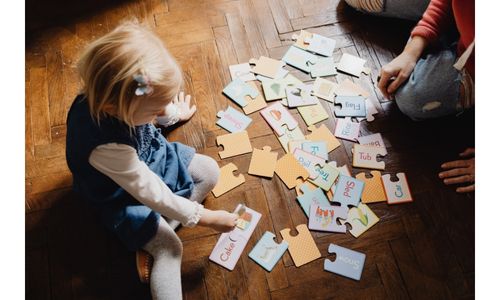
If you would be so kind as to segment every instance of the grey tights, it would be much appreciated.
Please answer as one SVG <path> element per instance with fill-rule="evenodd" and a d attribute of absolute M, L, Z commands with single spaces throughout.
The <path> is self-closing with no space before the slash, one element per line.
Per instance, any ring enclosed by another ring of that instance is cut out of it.
<path fill-rule="evenodd" d="M 161 217 L 156 235 L 144 246 L 144 249 L 153 256 L 154 260 L 150 278 L 150 288 L 153 299 L 182 299 L 181 272 L 181 265 L 183 248 L 182 242 L 174 230 L 180 223 L 176 220 L 170 220 L 168 222 Z M 216 162 L 210 157 L 198 154 L 196 153 L 187 169 L 192 177 L 195 184 L 192 194 L 189 200 L 202 203 L 207 195 L 213 188 L 217 182 L 219 174 L 219 168 Z"/>

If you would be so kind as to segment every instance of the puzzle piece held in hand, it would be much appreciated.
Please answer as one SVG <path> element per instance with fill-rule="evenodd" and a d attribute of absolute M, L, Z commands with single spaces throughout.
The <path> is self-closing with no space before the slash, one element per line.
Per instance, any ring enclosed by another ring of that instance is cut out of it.
<path fill-rule="evenodd" d="M 322 158 L 311 154 L 301 149 L 295 149 L 294 153 L 293 154 L 296 159 L 304 168 L 308 170 L 309 175 L 309 178 L 315 179 L 319 174 L 319 173 L 316 167 L 318 166 L 323 167 L 325 164 L 325 160 Z"/>
<path fill-rule="evenodd" d="M 337 71 L 335 67 L 335 63 L 333 58 L 329 57 L 325 58 L 318 58 L 318 59 L 315 64 L 309 63 L 310 73 L 312 78 L 321 77 L 332 76 L 337 75 Z"/>
<path fill-rule="evenodd" d="M 325 100 L 333 103 L 334 102 L 335 94 L 336 89 L 338 88 L 338 84 L 322 78 L 318 77 L 316 79 L 314 83 L 313 90 L 313 94 L 318 97 Z"/>
<path fill-rule="evenodd" d="M 307 126 L 311 126 L 315 124 L 324 120 L 328 119 L 329 116 L 324 108 L 321 103 L 318 103 L 314 105 L 304 106 L 297 107 L 297 109 L 304 120 Z"/>
<path fill-rule="evenodd" d="M 268 105 L 267 104 L 264 98 L 261 93 L 262 90 L 258 87 L 256 83 L 252 81 L 247 83 L 259 92 L 258 93 L 257 97 L 253 98 L 253 100 L 250 96 L 246 96 L 246 101 L 247 99 L 248 104 L 242 108 L 245 114 L 248 115 L 254 112 L 262 109 L 266 107 Z"/>
<path fill-rule="evenodd" d="M 390 174 L 386 174 L 382 176 L 383 185 L 388 204 L 397 204 L 401 203 L 412 202 L 413 198 L 410 190 L 408 184 L 407 179 L 405 173 L 397 173 L 398 181 L 392 181 Z"/>
<path fill-rule="evenodd" d="M 331 206 L 327 198 L 324 194 L 320 188 L 314 188 L 312 191 L 307 184 L 302 184 L 300 187 L 302 194 L 296 197 L 299 203 L 307 217 L 309 217 L 310 207 L 313 203 L 321 206 L 327 206 L 325 207 Z"/>
<path fill-rule="evenodd" d="M 248 103 L 244 96 L 249 96 L 252 98 L 256 98 L 259 94 L 257 90 L 243 81 L 239 78 L 237 78 L 224 88 L 223 93 L 241 107 L 245 107 Z"/>
<path fill-rule="evenodd" d="M 360 202 L 361 195 L 364 187 L 364 182 L 361 181 L 354 178 L 342 175 L 339 175 L 339 178 L 336 187 L 333 199 L 333 202 L 340 203 L 340 205 L 344 207 L 348 207 L 349 205 L 354 206 L 358 206 Z"/>
<path fill-rule="evenodd" d="M 274 267 L 279 260 L 283 255 L 288 248 L 288 242 L 284 240 L 279 244 L 274 241 L 275 235 L 267 230 L 264 234 L 254 247 L 249 254 L 249 257 L 253 260 L 258 264 L 268 271 L 271 272 Z"/>
<path fill-rule="evenodd" d="M 379 221 L 379 219 L 373 212 L 366 204 L 360 203 L 358 207 L 354 207 L 350 209 L 349 208 L 348 217 L 346 220 L 339 220 L 343 224 L 349 223 L 351 225 L 351 229 L 349 232 L 356 238 L 358 237 L 369 229 Z"/>
<path fill-rule="evenodd" d="M 365 100 L 362 96 L 336 96 L 335 100 L 335 104 L 340 104 L 341 107 L 335 109 L 335 115 L 338 117 L 366 117 L 366 113 Z"/>
<path fill-rule="evenodd" d="M 255 75 L 251 72 L 251 67 L 249 63 L 241 63 L 243 64 L 230 65 L 229 68 L 231 79 L 234 80 L 238 78 L 245 82 L 249 81 L 256 80 L 256 79 Z"/>
<path fill-rule="evenodd" d="M 220 175 L 218 181 L 212 192 L 216 198 L 223 194 L 231 190 L 245 182 L 245 178 L 243 174 L 239 174 L 238 176 L 234 176 L 234 172 L 238 170 L 237 167 L 232 162 L 220 168 Z"/>
<path fill-rule="evenodd" d="M 340 143 L 326 126 L 325 124 L 321 124 L 319 128 L 312 125 L 308 127 L 308 131 L 312 132 L 308 135 L 306 135 L 306 139 L 312 141 L 325 141 L 327 144 L 327 149 L 329 153 L 341 145 L 340 144 Z"/>
<path fill-rule="evenodd" d="M 236 110 L 229 105 L 225 111 L 219 111 L 216 116 L 220 118 L 219 119 L 216 124 L 232 133 L 242 131 L 246 129 L 252 121 L 252 119 L 246 116 L 240 112 Z"/>
<path fill-rule="evenodd" d="M 308 63 L 314 64 L 318 61 L 318 56 L 301 49 L 292 45 L 285 54 L 281 60 L 285 62 L 290 65 L 307 73 L 310 73 L 310 67 Z"/>
<path fill-rule="evenodd" d="M 260 111 L 260 113 L 262 116 L 273 129 L 278 136 L 282 136 L 285 132 L 282 127 L 283 125 L 287 125 L 288 129 L 292 130 L 298 126 L 298 123 L 286 108 L 281 104 L 281 103 L 277 102 Z"/>
<path fill-rule="evenodd" d="M 309 218 L 309 222 L 308 226 L 310 230 L 316 230 L 321 231 L 342 233 L 346 233 L 346 226 L 337 224 L 337 219 L 347 219 L 348 215 L 348 209 L 344 207 L 327 205 L 329 206 L 324 206 L 316 204 L 311 204 L 310 209 Z"/>
<path fill-rule="evenodd" d="M 289 189 L 290 189 L 296 186 L 298 178 L 303 178 L 305 181 L 308 177 L 309 173 L 295 158 L 291 153 L 286 154 L 278 160 L 275 170 L 275 172 L 285 184 Z"/>
<path fill-rule="evenodd" d="M 271 147 L 265 145 L 262 150 L 254 148 L 248 172 L 249 174 L 266 177 L 273 177 L 276 166 L 278 154 L 277 152 L 271 152 Z"/>
<path fill-rule="evenodd" d="M 351 141 L 356 141 L 359 135 L 360 127 L 360 123 L 353 122 L 351 121 L 347 118 L 339 118 L 336 125 L 335 132 L 335 136 L 339 138 Z"/>
<path fill-rule="evenodd" d="M 252 68 L 252 72 L 269 78 L 274 79 L 278 77 L 280 73 L 283 74 L 281 71 L 285 64 L 285 62 L 262 56 L 258 59 L 250 59 L 249 63 L 256 66 Z"/>
<path fill-rule="evenodd" d="M 312 236 L 308 229 L 306 224 L 301 224 L 295 227 L 299 233 L 295 236 L 290 236 L 290 229 L 286 228 L 280 231 L 281 234 L 284 240 L 288 242 L 289 246 L 288 250 L 296 266 L 299 267 L 321 257 L 321 253 L 316 245 Z"/>
<path fill-rule="evenodd" d="M 353 149 L 353 167 L 372 169 L 376 169 L 383 170 L 385 169 L 385 162 L 381 161 L 377 161 L 377 156 L 384 156 L 388 154 L 385 148 L 369 146 L 365 145 L 354 144 Z"/>
<path fill-rule="evenodd" d="M 327 258 L 325 259 L 324 264 L 324 270 L 359 281 L 363 270 L 366 256 L 365 254 L 332 244 L 330 244 L 328 250 L 329 253 L 335 253 L 336 257 L 333 262 Z"/>
<path fill-rule="evenodd" d="M 368 203 L 383 202 L 387 201 L 387 199 L 384 190 L 381 174 L 379 171 L 371 171 L 372 178 L 367 178 L 364 172 L 356 174 L 356 179 L 364 182 L 365 184 L 362 195 L 361 194 L 362 203 Z"/>
<path fill-rule="evenodd" d="M 366 74 L 369 72 L 369 69 L 365 68 L 364 65 L 366 62 L 366 60 L 360 58 L 347 53 L 344 53 L 341 58 L 337 66 L 337 70 L 357 77 L 361 77 L 360 76 L 362 72 Z"/>
<path fill-rule="evenodd" d="M 228 134 L 216 137 L 216 142 L 218 146 L 223 146 L 223 151 L 220 151 L 219 154 L 220 158 L 223 159 L 243 154 L 252 152 L 252 148 L 247 131 L 242 131 L 234 133 Z"/>

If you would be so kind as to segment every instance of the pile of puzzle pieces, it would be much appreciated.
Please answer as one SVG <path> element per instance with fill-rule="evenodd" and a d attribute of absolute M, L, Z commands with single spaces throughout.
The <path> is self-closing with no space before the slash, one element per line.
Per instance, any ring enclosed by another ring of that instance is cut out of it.
<path fill-rule="evenodd" d="M 405 173 L 396 173 L 397 181 L 391 180 L 391 174 L 382 175 L 380 171 L 385 169 L 385 164 L 380 158 L 388 155 L 382 136 L 378 133 L 360 137 L 360 121 L 373 121 L 377 111 L 366 90 L 349 80 L 337 83 L 321 77 L 336 75 L 341 72 L 357 77 L 370 72 L 363 59 L 344 53 L 339 62 L 334 62 L 335 40 L 302 30 L 281 60 L 277 60 L 263 56 L 245 63 L 230 66 L 231 81 L 222 92 L 241 108 L 243 113 L 229 105 L 225 111 L 217 112 L 217 124 L 230 133 L 216 137 L 217 145 L 224 148 L 218 154 L 223 159 L 252 152 L 248 174 L 269 178 L 276 174 L 289 189 L 296 188 L 298 203 L 308 218 L 308 224 L 297 225 L 298 236 L 291 236 L 289 227 L 280 231 L 283 241 L 279 244 L 274 241 L 275 235 L 267 231 L 248 256 L 270 272 L 287 249 L 297 267 L 322 257 L 309 230 L 347 234 L 346 223 L 350 224 L 350 233 L 357 239 L 380 220 L 367 204 L 378 202 L 393 204 L 413 201 Z M 210 258 L 232 271 L 261 215 L 249 208 L 238 207 L 236 211 L 241 217 L 235 230 L 221 236 Z M 332 244 L 327 251 L 336 254 L 335 262 L 325 258 L 324 270 L 360 280 L 365 258 L 364 254 Z M 253 120 L 248 115 L 258 111 L 269 125 L 285 151 L 282 158 L 267 145 L 261 149 L 253 148 L 246 130 Z M 212 192 L 216 198 L 244 183 L 246 178 L 241 172 L 237 177 L 233 174 L 239 169 L 235 164 L 229 163 L 221 167 L 219 181 Z M 339 139 L 355 142 L 352 149 L 352 166 L 371 170 L 369 174 L 362 172 L 353 177 L 347 165 L 338 166 L 336 160 L 329 160 L 330 153 L 340 146 Z M 322 101 L 333 103 L 335 107 L 336 126 L 333 132 L 324 124 L 318 127 L 314 125 L 329 118 L 323 106 Z M 303 83 L 285 69 L 285 65 L 289 65 L 311 75 L 315 79 L 313 84 Z M 290 110 L 296 108 L 308 127 L 309 134 L 304 135 Z M 263 95 L 259 92 L 262 85 Z M 229 260 L 228 251 L 232 254 Z"/>

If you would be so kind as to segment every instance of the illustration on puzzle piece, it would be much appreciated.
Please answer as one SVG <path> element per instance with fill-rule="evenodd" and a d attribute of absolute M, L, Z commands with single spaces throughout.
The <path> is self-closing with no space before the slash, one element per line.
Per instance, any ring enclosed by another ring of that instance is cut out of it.
<path fill-rule="evenodd" d="M 298 233 L 295 237 L 290 235 L 290 228 L 286 228 L 280 231 L 281 235 L 284 240 L 288 242 L 289 246 L 288 250 L 296 267 L 299 267 L 321 257 L 321 254 L 309 230 L 308 229 L 306 224 L 301 224 L 295 227 Z"/>
<path fill-rule="evenodd" d="M 338 183 L 337 182 L 333 199 L 333 202 L 340 203 L 340 205 L 344 207 L 353 206 L 358 206 L 360 202 L 361 196 L 364 186 L 364 182 L 361 181 L 354 178 L 342 175 L 339 175 Z"/>
<path fill-rule="evenodd" d="M 327 251 L 331 254 L 335 253 L 336 257 L 333 263 L 330 259 L 326 258 L 324 262 L 324 270 L 359 281 L 363 270 L 366 256 L 365 254 L 342 247 L 334 244 L 330 244 Z"/>
<path fill-rule="evenodd" d="M 307 106 L 301 106 L 297 107 L 297 109 L 301 116 L 304 120 L 307 126 L 312 126 L 312 125 L 322 121 L 328 119 L 328 114 L 320 102 L 316 104 Z"/>
<path fill-rule="evenodd" d="M 308 129 L 311 133 L 307 135 L 306 134 L 306 139 L 312 141 L 325 141 L 327 144 L 327 149 L 329 153 L 341 145 L 340 144 L 340 143 L 336 138 L 326 126 L 325 124 L 321 124 L 321 126 L 317 127 L 313 125 L 309 126 Z"/>
<path fill-rule="evenodd" d="M 413 198 L 411 193 L 405 173 L 400 172 L 396 174 L 398 181 L 392 181 L 390 174 L 386 174 L 382 176 L 383 185 L 388 204 L 397 204 L 401 203 L 412 202 Z"/>
<path fill-rule="evenodd" d="M 262 82 L 262 84 L 264 92 L 265 100 L 268 101 L 276 100 L 285 98 L 286 96 L 286 90 L 285 90 L 287 86 L 286 82 L 282 79 L 274 79 L 272 80 L 266 80 Z"/>
<path fill-rule="evenodd" d="M 259 94 L 257 90 L 243 81 L 239 78 L 237 78 L 228 85 L 223 89 L 223 93 L 241 107 L 247 106 L 248 102 L 245 98 L 245 96 L 249 96 L 252 98 L 256 98 Z"/>
<path fill-rule="evenodd" d="M 307 170 L 309 174 L 309 178 L 315 179 L 319 174 L 319 173 L 316 167 L 317 166 L 323 167 L 325 164 L 325 160 L 322 158 L 311 154 L 301 149 L 295 149 L 294 153 L 293 154 L 296 160 Z"/>
<path fill-rule="evenodd" d="M 295 40 L 294 46 L 304 50 L 307 50 L 309 46 L 309 42 L 306 42 L 306 39 L 309 40 L 312 38 L 313 34 L 307 31 L 303 30 L 301 30 L 299 35 L 293 34 L 292 36 L 292 40 Z"/>
<path fill-rule="evenodd" d="M 354 207 L 350 209 L 349 208 L 348 217 L 346 220 L 339 220 L 343 224 L 347 223 L 351 225 L 351 230 L 348 231 L 356 238 L 365 232 L 377 223 L 379 222 L 379 219 L 373 212 L 366 204 L 361 203 L 356 207 Z"/>
<path fill-rule="evenodd" d="M 280 74 L 287 74 L 282 72 L 283 68 L 286 64 L 282 61 L 276 60 L 265 56 L 261 56 L 258 60 L 256 59 L 250 59 L 249 64 L 256 66 L 252 68 L 252 72 L 272 79 L 278 78 Z"/>
<path fill-rule="evenodd" d="M 331 206 L 327 198 L 323 192 L 320 188 L 314 188 L 312 191 L 307 184 L 303 184 L 299 187 L 302 192 L 302 195 L 297 196 L 297 200 L 302 208 L 307 217 L 309 217 L 310 209 L 311 204 L 315 204 L 326 207 Z"/>
<path fill-rule="evenodd" d="M 307 64 L 309 63 L 313 64 L 317 62 L 318 56 L 306 51 L 292 45 L 285 54 L 281 60 L 285 62 L 290 65 L 307 73 L 310 73 L 310 66 Z"/>
<path fill-rule="evenodd" d="M 285 90 L 286 90 L 287 100 L 287 107 L 295 107 L 313 105 L 319 103 L 318 99 L 312 95 L 312 91 L 313 85 L 308 85 L 303 84 L 296 86 L 287 86 Z"/>
<path fill-rule="evenodd" d="M 255 148 L 254 147 L 253 151 L 248 172 L 249 174 L 266 177 L 273 177 L 275 170 L 277 162 L 278 152 L 271 152 L 271 147 L 265 145 L 262 150 Z"/>
<path fill-rule="evenodd" d="M 335 136 L 339 138 L 351 141 L 356 141 L 359 135 L 360 128 L 360 124 L 355 122 L 350 121 L 348 118 L 338 118 L 337 121 L 335 129 Z"/>
<path fill-rule="evenodd" d="M 365 185 L 361 197 L 362 203 L 368 203 L 383 202 L 387 201 L 387 199 L 384 190 L 381 174 L 379 171 L 372 171 L 369 173 L 373 176 L 369 179 L 364 172 L 358 173 L 355 178 L 365 183 Z"/>
<path fill-rule="evenodd" d="M 288 248 L 288 243 L 284 239 L 279 245 L 274 241 L 275 235 L 267 230 L 264 234 L 254 247 L 249 254 L 249 257 L 253 260 L 258 264 L 268 271 L 271 272 L 274 267 L 285 252 Z"/>
<path fill-rule="evenodd" d="M 241 63 L 243 64 L 230 65 L 229 68 L 231 79 L 234 80 L 238 78 L 245 82 L 250 81 L 256 80 L 256 79 L 255 75 L 251 72 L 251 67 L 249 63 Z"/>
<path fill-rule="evenodd" d="M 282 136 L 285 132 L 282 127 L 283 125 L 287 125 L 288 129 L 292 130 L 298 126 L 298 123 L 286 108 L 285 108 L 281 103 L 277 102 L 260 111 L 261 115 L 277 134 L 278 136 Z"/>
<path fill-rule="evenodd" d="M 245 182 L 245 178 L 243 174 L 239 174 L 238 176 L 234 176 L 234 172 L 239 170 L 233 163 L 230 163 L 220 168 L 220 175 L 218 181 L 216 185 L 213 189 L 212 192 L 215 197 L 218 197 L 223 194 L 237 187 Z"/>
<path fill-rule="evenodd" d="M 329 57 L 325 58 L 318 58 L 316 62 L 317 63 L 308 63 L 309 68 L 310 70 L 310 74 L 312 78 L 331 76 L 337 75 L 337 71 L 335 67 L 335 63 L 333 58 Z"/>
<path fill-rule="evenodd" d="M 308 226 L 310 230 L 315 230 L 329 232 L 346 233 L 346 226 L 341 224 L 337 224 L 337 219 L 347 219 L 348 215 L 348 209 L 344 207 L 334 206 L 329 205 L 327 206 L 323 206 L 315 204 L 311 204 L 310 208 L 309 219 L 309 226 Z"/>
<path fill-rule="evenodd" d="M 334 102 L 335 94 L 335 92 L 338 86 L 338 84 L 322 78 L 318 77 L 315 81 L 313 87 L 313 94 L 318 97 L 325 100 L 330 102 Z"/>
<path fill-rule="evenodd" d="M 219 154 L 220 158 L 223 159 L 243 154 L 252 152 L 252 148 L 249 137 L 247 131 L 238 132 L 217 136 L 216 141 L 217 145 L 223 147 L 223 151 L 220 151 Z"/>
<path fill-rule="evenodd" d="M 360 58 L 344 52 L 337 66 L 337 70 L 352 75 L 359 78 L 362 72 L 366 74 L 370 73 L 369 72 L 369 69 L 364 67 L 366 60 Z"/>
<path fill-rule="evenodd" d="M 365 145 L 354 144 L 352 151 L 353 153 L 353 167 L 363 168 L 385 170 L 385 162 L 377 160 L 378 156 L 384 156 L 388 154 L 385 148 L 369 146 Z"/>
<path fill-rule="evenodd" d="M 308 45 L 307 50 L 314 53 L 319 54 L 323 56 L 331 57 L 333 54 L 334 48 L 335 50 L 336 41 L 330 38 L 317 34 L 312 34 L 312 36 L 311 37 L 307 36 L 304 38 L 305 43 L 309 44 Z"/>
<path fill-rule="evenodd" d="M 366 113 L 365 100 L 362 96 L 336 96 L 335 100 L 335 104 L 340 105 L 340 108 L 336 107 L 335 110 L 335 115 L 338 117 L 366 117 Z"/>
<path fill-rule="evenodd" d="M 304 180 L 308 179 L 309 173 L 295 158 L 292 154 L 288 153 L 282 157 L 278 160 L 275 171 L 279 178 L 284 182 L 286 186 L 290 189 L 296 186 L 298 177 Z"/>
<path fill-rule="evenodd" d="M 246 129 L 252 121 L 252 119 L 246 116 L 240 112 L 236 110 L 229 105 L 225 111 L 220 111 L 216 114 L 219 119 L 216 124 L 232 133 L 242 131 Z"/>

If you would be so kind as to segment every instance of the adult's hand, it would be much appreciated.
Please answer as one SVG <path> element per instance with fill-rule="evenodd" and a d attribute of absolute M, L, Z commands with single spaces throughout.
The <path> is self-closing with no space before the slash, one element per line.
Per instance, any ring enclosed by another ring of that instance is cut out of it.
<path fill-rule="evenodd" d="M 455 190 L 459 193 L 463 193 L 475 191 L 475 148 L 468 148 L 463 152 L 458 155 L 463 158 L 472 157 L 468 159 L 458 160 L 444 163 L 440 166 L 448 171 L 439 172 L 439 177 L 443 180 L 446 185 L 459 184 L 467 184 L 464 186 L 459 187 Z"/>

